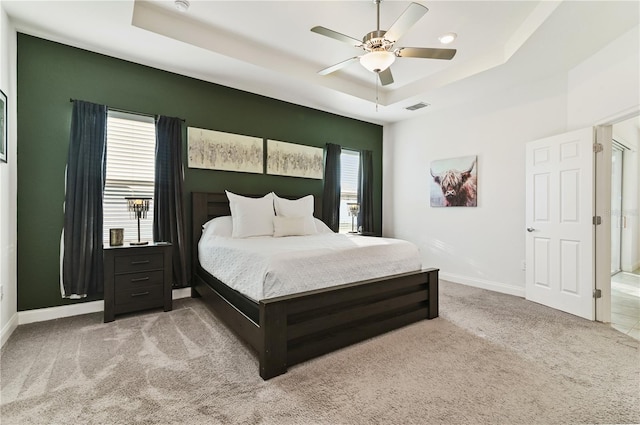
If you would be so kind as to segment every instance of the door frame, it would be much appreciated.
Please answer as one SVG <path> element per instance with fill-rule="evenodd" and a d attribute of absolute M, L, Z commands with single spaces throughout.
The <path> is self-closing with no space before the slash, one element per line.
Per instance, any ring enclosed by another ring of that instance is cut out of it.
<path fill-rule="evenodd" d="M 612 276 L 622 271 L 622 260 L 623 220 L 624 205 L 623 200 L 624 187 L 623 183 L 624 177 L 624 160 L 625 156 L 624 152 L 626 147 L 613 139 L 612 144 L 612 180 L 611 185 L 612 191 L 611 210 L 612 214 L 611 221 L 611 234 L 612 244 L 611 249 L 612 259 L 611 263 L 612 267 L 611 274 Z M 619 153 L 619 159 L 617 167 L 619 174 L 614 173 L 614 166 L 617 153 Z M 616 199 L 615 204 L 613 197 L 616 186 L 620 193 L 619 199 Z M 617 261 L 615 272 L 613 269 L 614 264 L 613 259 L 614 252 L 617 252 Z M 618 238 L 618 243 L 616 247 L 613 242 L 616 237 Z"/>
<path fill-rule="evenodd" d="M 601 290 L 601 297 L 596 299 L 596 321 L 607 323 L 611 323 L 611 279 L 610 272 L 611 250 L 611 163 L 612 137 L 612 125 L 633 118 L 640 115 L 640 104 L 639 104 L 610 116 L 596 123 L 596 142 L 603 144 L 603 151 L 595 155 L 594 185 L 595 205 L 595 215 L 602 217 L 602 224 L 595 227 L 594 249 L 595 283 L 596 290 Z M 606 241 L 606 243 L 597 243 L 600 241 Z"/>

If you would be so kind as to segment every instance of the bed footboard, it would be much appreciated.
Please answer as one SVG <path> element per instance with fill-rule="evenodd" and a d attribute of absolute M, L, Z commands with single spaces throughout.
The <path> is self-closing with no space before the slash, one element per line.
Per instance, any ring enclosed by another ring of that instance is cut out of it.
<path fill-rule="evenodd" d="M 402 274 L 381 279 L 376 279 L 293 295 L 260 301 L 260 335 L 262 348 L 259 352 L 261 378 L 266 380 L 287 372 L 287 367 L 423 319 L 431 319 L 438 316 L 438 269 L 429 269 L 418 272 Z"/>

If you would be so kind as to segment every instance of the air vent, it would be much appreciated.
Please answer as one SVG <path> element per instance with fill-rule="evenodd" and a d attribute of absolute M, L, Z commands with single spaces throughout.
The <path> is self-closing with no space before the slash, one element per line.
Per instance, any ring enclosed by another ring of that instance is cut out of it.
<path fill-rule="evenodd" d="M 424 102 L 421 102 L 416 104 L 405 108 L 406 109 L 412 111 L 413 111 L 429 106 L 429 104 Z"/>

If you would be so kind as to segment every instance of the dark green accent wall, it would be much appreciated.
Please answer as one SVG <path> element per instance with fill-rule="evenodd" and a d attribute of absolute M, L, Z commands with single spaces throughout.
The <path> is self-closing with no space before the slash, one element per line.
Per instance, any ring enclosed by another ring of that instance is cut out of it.
<path fill-rule="evenodd" d="M 68 148 L 71 107 L 70 98 L 93 102 L 128 111 L 180 117 L 190 126 L 272 139 L 324 148 L 327 142 L 337 143 L 347 149 L 374 151 L 374 183 L 375 228 L 381 231 L 382 213 L 382 126 L 336 115 L 156 69 L 18 33 L 17 68 L 18 92 L 18 206 L 18 311 L 82 302 L 62 299 L 60 295 L 59 272 L 59 251 L 63 214 L 65 168 Z M 272 190 L 282 194 L 322 196 L 322 181 L 298 178 L 205 170 L 186 168 L 186 146 L 184 146 L 185 170 L 185 208 L 189 217 L 190 191 L 222 191 L 226 189 L 240 193 L 266 193 Z M 86 301 L 102 299 L 95 297 Z"/>

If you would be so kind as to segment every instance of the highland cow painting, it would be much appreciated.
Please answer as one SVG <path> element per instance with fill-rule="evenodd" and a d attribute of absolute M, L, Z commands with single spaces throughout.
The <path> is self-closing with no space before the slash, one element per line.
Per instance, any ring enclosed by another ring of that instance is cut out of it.
<path fill-rule="evenodd" d="M 456 206 L 469 207 L 477 207 L 477 156 L 466 156 L 450 159 L 432 161 L 430 169 L 431 184 L 430 205 L 433 207 L 452 207 Z"/>

